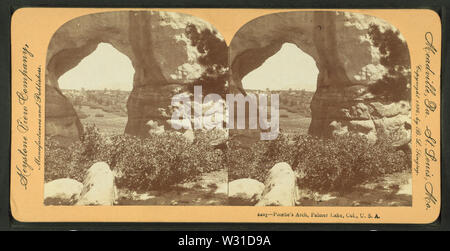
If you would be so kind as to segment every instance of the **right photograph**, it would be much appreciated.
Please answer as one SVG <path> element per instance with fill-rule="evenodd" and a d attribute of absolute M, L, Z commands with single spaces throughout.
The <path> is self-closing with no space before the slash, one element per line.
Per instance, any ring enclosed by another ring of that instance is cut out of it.
<path fill-rule="evenodd" d="M 245 113 L 235 110 L 229 101 L 228 106 L 232 125 L 229 131 L 229 139 L 223 151 L 224 163 L 228 170 L 228 204 L 239 206 L 304 206 L 387 207 L 412 206 L 411 133 L 411 66 L 408 46 L 400 31 L 390 23 L 376 17 L 351 12 L 315 11 L 297 11 L 272 14 L 256 18 L 240 28 L 229 45 L 230 82 L 229 89 L 232 94 L 241 94 L 245 99 Z M 239 127 L 239 121 L 245 117 L 245 126 Z"/>

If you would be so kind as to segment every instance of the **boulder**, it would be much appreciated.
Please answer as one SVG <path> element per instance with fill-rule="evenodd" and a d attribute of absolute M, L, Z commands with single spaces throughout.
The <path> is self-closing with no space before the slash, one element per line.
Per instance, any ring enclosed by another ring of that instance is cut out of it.
<path fill-rule="evenodd" d="M 253 205 L 258 202 L 263 191 L 265 187 L 264 184 L 254 179 L 246 178 L 241 179 L 237 179 L 232 181 L 227 184 L 221 184 L 218 188 L 215 193 L 227 194 L 229 199 L 229 203 L 233 205 Z"/>
<path fill-rule="evenodd" d="M 285 162 L 275 164 L 270 171 L 265 183 L 265 188 L 261 197 L 261 200 L 255 206 L 295 206 L 295 202 L 297 198 L 296 176 L 294 172 L 289 164 Z"/>
<path fill-rule="evenodd" d="M 350 107 L 350 109 L 344 108 L 341 109 L 341 111 L 344 115 L 344 117 L 350 120 L 368 120 L 371 118 L 370 111 L 369 107 L 367 106 L 363 103 L 358 103 L 355 105 Z"/>
<path fill-rule="evenodd" d="M 195 139 L 195 136 L 193 130 L 186 130 L 182 135 L 189 143 L 193 143 Z"/>
<path fill-rule="evenodd" d="M 405 101 L 400 101 L 393 103 L 383 104 L 380 102 L 373 102 L 370 104 L 372 108 L 373 107 L 374 111 L 374 115 L 378 117 L 393 117 L 399 115 L 408 115 L 410 112 L 410 106 L 409 102 Z"/>
<path fill-rule="evenodd" d="M 399 184 L 399 189 L 396 194 L 397 195 L 407 195 L 412 196 L 412 177 L 410 177 L 407 182 L 400 185 Z"/>
<path fill-rule="evenodd" d="M 149 134 L 153 134 L 160 135 L 164 133 L 165 132 L 164 125 L 159 126 L 157 121 L 150 120 L 145 124 L 150 127 L 149 132 Z"/>
<path fill-rule="evenodd" d="M 87 172 L 86 177 L 83 183 L 83 188 L 77 205 L 113 205 L 116 199 L 117 193 L 114 181 L 115 177 L 108 164 L 104 162 L 97 162 L 90 167 Z"/>
<path fill-rule="evenodd" d="M 67 178 L 60 178 L 62 179 L 57 179 L 44 184 L 44 200 L 58 200 L 64 204 L 71 204 L 77 201 L 83 188 L 83 184 L 73 179 Z"/>

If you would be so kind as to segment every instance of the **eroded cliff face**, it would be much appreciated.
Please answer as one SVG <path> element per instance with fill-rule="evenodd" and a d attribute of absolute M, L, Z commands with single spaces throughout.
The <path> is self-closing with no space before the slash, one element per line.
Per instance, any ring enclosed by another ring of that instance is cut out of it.
<path fill-rule="evenodd" d="M 195 17 L 176 13 L 143 11 L 120 11 L 87 15 L 71 20 L 59 28 L 52 38 L 48 48 L 46 76 L 46 136 L 62 136 L 77 139 L 82 131 L 82 126 L 72 106 L 62 94 L 58 85 L 58 80 L 64 73 L 78 65 L 81 60 L 93 52 L 101 42 L 109 43 L 119 51 L 129 57 L 135 70 L 132 91 L 128 100 L 128 122 L 124 132 L 135 135 L 145 135 L 149 132 L 146 123 L 150 120 L 157 121 L 161 124 L 166 124 L 167 118 L 162 117 L 159 108 L 168 106 L 175 89 L 180 89 L 200 76 L 204 70 L 198 62 L 198 57 L 202 55 L 190 42 L 185 33 L 186 25 L 193 24 L 198 30 L 213 29 L 209 24 Z"/>
<path fill-rule="evenodd" d="M 244 25 L 237 33 L 229 46 L 230 68 L 230 85 L 236 92 L 243 89 L 241 81 L 244 76 L 258 67 L 269 57 L 277 53 L 284 43 L 293 43 L 306 53 L 313 57 L 319 70 L 316 92 L 311 104 L 312 118 L 309 133 L 318 136 L 327 137 L 348 132 L 356 132 L 364 135 L 372 142 L 382 135 L 396 134 L 401 140 L 408 142 L 410 138 L 410 102 L 404 98 L 393 100 L 372 92 L 370 88 L 391 74 L 390 70 L 394 67 L 387 64 L 385 48 L 393 41 L 377 44 L 369 35 L 370 24 L 374 24 L 383 32 L 395 32 L 396 28 L 379 19 L 359 14 L 336 12 L 287 12 L 268 15 L 257 18 Z M 133 11 L 120 11 L 87 15 L 72 20 L 63 25 L 54 35 L 48 49 L 46 77 L 46 135 L 53 136 L 58 135 L 70 138 L 78 138 L 82 130 L 82 126 L 72 106 L 61 93 L 57 82 L 60 76 L 77 65 L 85 57 L 94 51 L 100 42 L 110 43 L 118 50 L 129 57 L 135 70 L 133 89 L 128 100 L 128 122 L 124 132 L 135 135 L 144 135 L 148 133 L 147 121 L 152 120 L 168 127 L 166 118 L 162 116 L 159 108 L 168 106 L 174 91 L 199 78 L 205 69 L 199 62 L 200 53 L 185 34 L 186 27 L 190 22 L 200 29 L 215 29 L 209 24 L 191 16 L 167 12 Z M 398 45 L 399 50 L 407 52 L 399 56 L 409 59 L 408 46 L 404 42 Z M 409 66 L 402 73 L 409 80 Z M 397 40 L 404 40 L 398 33 Z"/>
<path fill-rule="evenodd" d="M 269 57 L 276 53 L 281 47 L 283 43 L 293 43 L 306 53 L 312 56 L 316 62 L 319 73 L 317 81 L 317 89 L 311 104 L 312 120 L 309 130 L 309 134 L 324 137 L 351 132 L 355 132 L 366 136 L 370 142 L 375 142 L 378 137 L 385 135 L 398 137 L 395 141 L 409 142 L 410 138 L 410 105 L 408 100 L 403 98 L 394 99 L 387 99 L 384 95 L 371 93 L 371 88 L 390 74 L 389 70 L 396 66 L 388 65 L 389 60 L 382 60 L 390 53 L 385 51 L 389 47 L 389 43 L 397 42 L 397 49 L 401 51 L 401 55 L 408 63 L 407 69 L 401 72 L 409 82 L 410 77 L 409 54 L 406 43 L 394 27 L 380 19 L 359 14 L 336 12 L 288 12 L 263 16 L 249 22 L 239 30 L 233 39 L 230 46 L 231 68 L 231 84 L 238 90 L 244 90 L 241 80 L 244 76 L 258 67 Z M 382 36 L 387 31 L 394 35 L 394 39 L 386 40 L 379 44 L 369 35 L 371 25 L 378 27 Z"/>

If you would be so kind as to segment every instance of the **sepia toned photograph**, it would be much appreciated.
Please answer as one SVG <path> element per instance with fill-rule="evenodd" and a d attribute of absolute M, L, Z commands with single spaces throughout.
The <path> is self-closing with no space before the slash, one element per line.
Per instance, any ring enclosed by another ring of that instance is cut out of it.
<path fill-rule="evenodd" d="M 45 171 L 44 204 L 49 205 L 226 205 L 228 200 L 227 193 L 227 169 L 222 163 L 222 150 L 216 147 L 227 139 L 229 133 L 225 130 L 196 129 L 191 126 L 194 116 L 187 116 L 172 98 L 176 95 L 191 98 L 195 86 L 203 86 L 203 94 L 214 93 L 225 95 L 228 72 L 228 49 L 223 37 L 209 24 L 193 16 L 171 12 L 143 11 L 118 11 L 83 16 L 70 21 L 59 28 L 52 38 L 48 48 L 46 78 L 46 110 Z M 171 120 L 175 110 L 184 114 L 186 119 Z M 196 103 L 202 111 L 216 103 Z M 176 130 L 172 128 L 180 124 L 185 126 Z"/>
<path fill-rule="evenodd" d="M 261 141 L 253 131 L 232 130 L 229 135 L 237 142 L 226 160 L 229 173 L 229 195 L 231 204 L 265 206 L 412 206 L 411 135 L 411 74 L 409 50 L 405 39 L 397 29 L 381 19 L 366 15 L 347 12 L 319 11 L 303 12 L 303 11 L 271 14 L 259 17 L 242 26 L 234 36 L 230 46 L 230 86 L 249 95 L 278 95 L 278 111 L 279 125 L 279 132 L 275 140 Z M 241 187 L 247 187 L 245 195 L 241 195 Z"/>
<path fill-rule="evenodd" d="M 136 205 L 199 206 L 263 206 L 412 207 L 411 94 L 411 62 L 407 42 L 396 27 L 379 18 L 363 14 L 338 11 L 293 11 L 264 15 L 251 20 L 237 30 L 231 41 L 227 41 L 213 25 L 195 16 L 168 11 L 115 11 L 80 16 L 64 24 L 54 33 L 47 50 L 45 77 L 45 139 L 44 202 L 46 206 Z"/>

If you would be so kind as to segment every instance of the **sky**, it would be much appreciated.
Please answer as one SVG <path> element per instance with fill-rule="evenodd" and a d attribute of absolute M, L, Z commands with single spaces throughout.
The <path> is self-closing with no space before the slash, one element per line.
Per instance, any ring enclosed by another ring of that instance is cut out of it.
<path fill-rule="evenodd" d="M 106 88 L 111 89 L 117 89 L 130 91 L 132 88 L 133 78 L 135 70 L 132 66 L 131 61 L 128 57 L 117 50 L 110 44 L 105 43 L 100 43 L 96 50 L 82 60 L 78 65 L 61 76 L 58 81 L 61 89 L 75 89 L 79 90 L 83 88 L 87 90 L 102 90 Z"/>
<path fill-rule="evenodd" d="M 317 76 L 319 71 L 313 58 L 299 49 L 295 44 L 285 43 L 277 53 L 267 59 L 262 65 L 245 76 L 242 80 L 242 82 L 244 89 L 264 90 L 268 88 L 272 90 L 286 90 L 290 88 L 299 90 L 302 89 L 309 91 L 315 91 L 316 89 Z"/>

